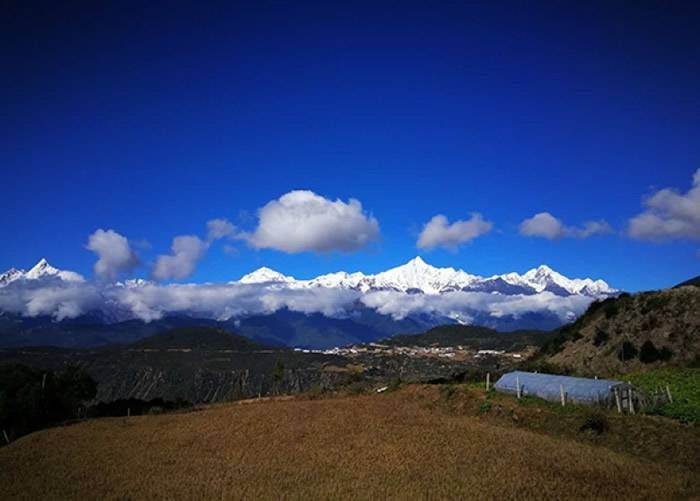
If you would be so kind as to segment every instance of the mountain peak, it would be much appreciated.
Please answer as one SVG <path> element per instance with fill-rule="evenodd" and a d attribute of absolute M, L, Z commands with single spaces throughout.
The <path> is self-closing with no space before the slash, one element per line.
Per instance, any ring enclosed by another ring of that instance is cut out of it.
<path fill-rule="evenodd" d="M 58 274 L 59 270 L 51 266 L 46 259 L 42 257 L 26 274 L 26 278 L 30 279 L 34 279 L 44 275 L 54 275 Z"/>
<path fill-rule="evenodd" d="M 284 275 L 268 267 L 261 267 L 256 270 L 243 276 L 239 281 L 241 283 L 255 284 L 256 283 L 281 282 L 291 282 L 295 280 L 294 277 Z"/>
<path fill-rule="evenodd" d="M 415 266 L 430 266 L 419 256 L 417 256 L 412 259 L 405 264 L 407 264 Z"/>
<path fill-rule="evenodd" d="M 81 282 L 85 280 L 80 274 L 70 271 L 60 270 L 50 265 L 45 258 L 41 258 L 34 267 L 33 267 L 27 272 L 23 274 L 23 278 L 31 280 L 38 279 L 45 277 L 57 277 L 64 281 L 75 282 Z"/>

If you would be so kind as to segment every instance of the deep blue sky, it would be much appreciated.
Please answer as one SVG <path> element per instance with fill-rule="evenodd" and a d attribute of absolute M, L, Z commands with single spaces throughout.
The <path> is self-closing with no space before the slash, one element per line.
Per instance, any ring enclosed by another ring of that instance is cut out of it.
<path fill-rule="evenodd" d="M 476 210 L 495 223 L 494 231 L 453 252 L 442 250 L 421 253 L 429 263 L 459 267 L 480 274 L 520 271 L 545 263 L 570 276 L 596 276 L 628 291 L 668 286 L 700 273 L 699 242 L 648 243 L 617 235 L 551 241 L 517 235 L 520 221 L 546 210 L 571 225 L 604 218 L 619 232 L 642 208 L 643 197 L 664 186 L 687 191 L 700 160 L 700 10 L 689 2 L 525 2 L 466 4 L 459 2 L 267 2 L 205 7 L 177 2 L 69 2 L 65 5 L 20 1 L 2 6 L 0 38 L 2 108 L 0 114 L 0 162 L 2 174 L 0 269 L 29 266 L 44 255 L 56 266 L 90 275 L 95 256 L 83 246 L 96 228 L 112 228 L 137 243 L 144 264 L 134 275 L 145 276 L 156 255 L 167 252 L 175 234 L 203 234 L 207 219 L 224 216 L 245 229 L 253 229 L 257 208 L 293 189 L 309 189 L 330 199 L 355 197 L 380 221 L 381 241 L 353 254 L 290 254 L 269 250 L 251 250 L 239 242 L 237 255 L 225 254 L 221 241 L 213 246 L 190 280 L 230 280 L 263 264 L 300 277 L 341 269 L 376 272 L 416 256 L 416 240 L 422 225 L 437 213 L 463 220 Z"/>

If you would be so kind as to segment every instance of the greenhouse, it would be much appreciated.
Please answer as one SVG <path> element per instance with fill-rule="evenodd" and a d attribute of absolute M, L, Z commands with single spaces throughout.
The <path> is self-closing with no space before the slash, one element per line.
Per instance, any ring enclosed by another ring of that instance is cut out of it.
<path fill-rule="evenodd" d="M 615 405 L 615 389 L 622 395 L 629 386 L 621 381 L 602 379 L 595 379 L 519 371 L 515 371 L 503 375 L 495 384 L 496 391 L 525 396 L 536 396 L 549 401 L 573 403 L 592 405 L 598 404 L 603 405 Z"/>

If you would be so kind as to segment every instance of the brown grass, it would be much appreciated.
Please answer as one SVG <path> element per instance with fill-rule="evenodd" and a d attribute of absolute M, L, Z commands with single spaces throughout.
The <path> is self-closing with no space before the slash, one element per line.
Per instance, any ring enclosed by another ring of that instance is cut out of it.
<path fill-rule="evenodd" d="M 35 433 L 0 450 L 0 483 L 3 499 L 117 499 L 177 498 L 182 499 L 345 499 L 349 498 L 430 499 L 560 499 L 565 498 L 676 499 L 690 496 L 695 484 L 693 472 L 676 465 L 659 465 L 604 448 L 495 424 L 481 418 L 440 411 L 434 404 L 441 398 L 435 388 L 410 388 L 387 394 L 334 399 L 269 401 L 246 405 L 225 405 L 185 414 L 101 419 Z"/>

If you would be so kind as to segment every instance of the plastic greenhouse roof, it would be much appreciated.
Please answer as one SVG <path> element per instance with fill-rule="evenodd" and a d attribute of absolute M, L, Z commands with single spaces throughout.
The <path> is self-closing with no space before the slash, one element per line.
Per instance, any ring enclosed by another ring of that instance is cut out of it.
<path fill-rule="evenodd" d="M 503 375 L 495 384 L 496 390 L 509 393 L 516 393 L 516 380 L 520 385 L 522 395 L 534 395 L 547 400 L 560 401 L 560 390 L 563 386 L 567 401 L 594 402 L 601 402 L 607 400 L 610 396 L 613 387 L 626 384 L 620 381 L 604 379 L 594 379 L 518 371 L 514 371 Z"/>

